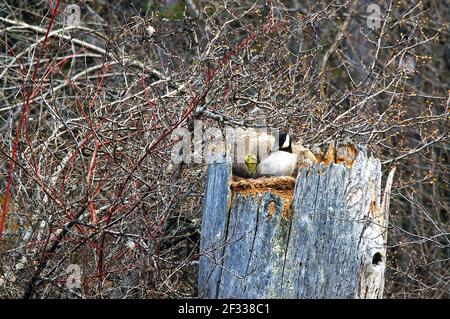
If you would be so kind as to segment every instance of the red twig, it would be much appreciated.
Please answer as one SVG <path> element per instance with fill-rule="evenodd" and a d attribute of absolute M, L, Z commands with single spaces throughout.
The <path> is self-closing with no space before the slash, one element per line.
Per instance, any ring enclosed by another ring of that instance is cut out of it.
<path fill-rule="evenodd" d="M 150 107 L 152 112 L 152 119 L 155 120 L 156 118 L 156 114 L 154 108 L 153 103 L 152 103 L 147 91 L 147 88 L 145 84 L 144 78 L 142 75 L 141 82 L 144 89 L 144 94 L 148 104 L 149 104 Z"/>
<path fill-rule="evenodd" d="M 97 151 L 101 145 L 102 144 L 97 141 L 96 141 L 89 169 L 87 175 L 86 179 L 88 190 L 90 187 L 91 183 L 91 179 L 94 169 L 96 162 Z M 95 214 L 94 202 L 93 201 L 91 197 L 90 201 L 89 210 L 90 216 L 90 220 L 92 224 L 96 224 L 97 222 L 97 218 Z"/>
<path fill-rule="evenodd" d="M 37 58 L 37 62 L 33 71 L 31 78 L 31 88 L 28 95 L 25 91 L 25 81 L 22 86 L 22 91 L 24 95 L 24 101 L 21 112 L 21 116 L 16 130 L 16 135 L 14 140 L 13 147 L 11 154 L 11 158 L 9 162 L 9 168 L 8 179 L 6 187 L 5 195 L 2 207 L 2 212 L 0 222 L 0 239 L 1 239 L 8 210 L 8 205 L 9 195 L 11 190 L 13 173 L 14 168 L 15 160 L 17 153 L 18 144 L 23 126 L 27 124 L 27 115 L 30 103 L 34 94 L 33 85 L 35 83 L 37 72 L 40 67 L 40 62 L 42 54 L 47 44 L 48 38 L 49 33 L 54 23 L 56 13 L 60 3 L 60 0 L 57 0 L 55 6 L 51 8 L 51 17 Z"/>
<path fill-rule="evenodd" d="M 237 47 L 226 54 L 222 60 L 218 64 L 208 75 L 206 81 L 206 87 L 201 94 L 198 94 L 192 98 L 187 109 L 184 110 L 180 119 L 170 128 L 165 130 L 157 140 L 153 142 L 150 146 L 146 148 L 144 155 L 140 157 L 136 164 L 133 167 L 130 172 L 120 186 L 118 192 L 115 197 L 114 203 L 110 207 L 105 217 L 105 222 L 107 225 L 110 221 L 112 216 L 119 206 L 118 203 L 121 198 L 126 186 L 136 170 L 153 150 L 157 147 L 158 144 L 166 138 L 182 123 L 183 123 L 197 106 L 203 103 L 208 93 L 212 86 L 214 77 L 219 69 L 229 60 L 231 56 L 235 54 L 242 49 L 252 40 L 257 36 L 253 31 L 249 36 L 239 43 Z M 105 233 L 103 233 L 101 237 L 98 258 L 99 289 L 101 292 L 103 270 L 104 248 Z M 266 32 L 272 30 L 263 30 Z"/>

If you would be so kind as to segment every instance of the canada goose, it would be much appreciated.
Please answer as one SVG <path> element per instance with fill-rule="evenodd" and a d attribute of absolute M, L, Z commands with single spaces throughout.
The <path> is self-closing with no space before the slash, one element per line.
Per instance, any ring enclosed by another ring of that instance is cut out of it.
<path fill-rule="evenodd" d="M 292 143 L 289 134 L 288 134 L 284 132 L 280 132 L 279 135 L 279 150 L 282 151 L 292 153 Z"/>
<path fill-rule="evenodd" d="M 290 141 L 289 135 L 285 132 L 280 132 L 274 135 L 263 131 L 251 130 L 241 130 L 237 129 L 236 132 L 236 149 L 237 153 L 242 152 L 246 155 L 247 154 L 253 154 L 257 156 L 261 159 L 269 154 L 273 151 L 281 150 L 281 149 L 286 151 L 291 152 Z"/>
<path fill-rule="evenodd" d="M 276 139 L 276 136 L 270 134 L 264 133 L 249 135 L 238 135 L 239 140 L 236 142 L 238 146 L 245 146 L 245 152 L 244 161 L 243 163 L 239 154 L 242 150 L 238 150 L 237 161 L 233 163 L 232 168 L 233 175 L 246 178 L 253 177 L 257 177 L 257 172 L 256 168 L 258 163 L 275 152 L 282 151 L 284 153 L 288 153 L 292 152 L 291 143 L 288 133 L 282 132 L 278 133 L 278 143 L 275 143 Z"/>
<path fill-rule="evenodd" d="M 295 172 L 297 164 L 297 154 L 292 154 L 292 143 L 290 137 L 287 133 L 281 132 L 279 135 L 279 142 L 280 148 L 271 152 L 268 156 L 260 160 L 258 164 L 257 169 L 256 176 L 291 176 Z"/>
<path fill-rule="evenodd" d="M 280 151 L 273 152 L 268 156 L 261 160 L 258 165 L 257 168 L 256 176 L 292 176 L 296 170 L 297 162 L 297 155 L 286 151 L 278 150 Z"/>
<path fill-rule="evenodd" d="M 291 176 L 297 173 L 300 168 L 309 166 L 317 162 L 317 160 L 313 153 L 308 149 L 299 144 L 293 144 L 290 140 L 287 134 L 286 140 L 279 151 L 273 152 L 268 156 L 260 161 L 258 165 L 256 175 L 258 176 Z"/>

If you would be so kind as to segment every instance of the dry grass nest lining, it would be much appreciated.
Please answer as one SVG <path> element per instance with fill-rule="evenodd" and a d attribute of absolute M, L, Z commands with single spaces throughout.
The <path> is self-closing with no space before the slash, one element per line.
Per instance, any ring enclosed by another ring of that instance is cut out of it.
<path fill-rule="evenodd" d="M 245 196 L 249 195 L 255 197 L 259 194 L 270 193 L 282 199 L 282 205 L 281 214 L 284 219 L 289 219 L 291 215 L 290 208 L 291 201 L 292 201 L 296 178 L 288 176 L 281 176 L 279 177 L 270 177 L 254 179 L 245 179 L 233 177 L 233 179 L 230 184 L 230 189 L 233 194 L 237 194 Z M 274 202 L 269 202 L 267 209 L 267 218 L 271 219 L 276 210 Z"/>
<path fill-rule="evenodd" d="M 285 192 L 291 195 L 294 189 L 296 180 L 294 177 L 286 176 L 280 176 L 278 177 L 270 177 L 254 179 L 246 179 L 234 178 L 230 184 L 230 188 L 232 192 L 237 192 L 247 194 L 264 193 L 268 192 L 275 193 Z"/>

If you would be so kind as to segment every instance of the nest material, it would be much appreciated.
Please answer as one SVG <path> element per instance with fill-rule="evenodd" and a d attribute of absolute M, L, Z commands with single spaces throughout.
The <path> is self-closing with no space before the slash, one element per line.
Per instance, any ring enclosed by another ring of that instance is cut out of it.
<path fill-rule="evenodd" d="M 266 177 L 255 179 L 246 179 L 237 177 L 233 177 L 230 187 L 231 191 L 240 193 L 247 192 L 253 193 L 257 192 L 261 193 L 265 192 L 282 191 L 293 191 L 295 184 L 296 178 L 289 176 L 280 176 L 278 177 Z"/>
<path fill-rule="evenodd" d="M 233 179 L 230 185 L 230 189 L 233 195 L 258 197 L 261 194 L 270 193 L 281 199 L 282 202 L 281 211 L 282 218 L 289 219 L 291 215 L 291 202 L 292 202 L 296 179 L 294 177 L 286 176 L 281 176 L 279 177 L 266 177 L 255 179 L 246 179 L 233 177 Z M 267 209 L 267 218 L 271 219 L 276 210 L 274 202 L 269 202 Z"/>
<path fill-rule="evenodd" d="M 291 215 L 291 205 L 295 186 L 296 178 L 289 176 L 263 177 L 255 179 L 233 176 L 230 185 L 231 192 L 235 195 L 256 197 L 265 193 L 270 193 L 282 199 L 282 216 L 288 219 Z M 351 169 L 357 153 L 356 148 L 352 143 L 344 143 L 337 146 L 335 151 L 330 143 L 325 153 L 315 154 L 306 148 L 301 147 L 297 153 L 300 157 L 297 170 L 306 167 L 311 166 L 313 163 L 322 162 L 326 165 L 331 164 L 342 164 Z M 268 217 L 270 220 L 275 212 L 274 203 L 270 203 L 267 208 L 268 212 Z M 320 154 L 320 158 L 316 157 Z"/>

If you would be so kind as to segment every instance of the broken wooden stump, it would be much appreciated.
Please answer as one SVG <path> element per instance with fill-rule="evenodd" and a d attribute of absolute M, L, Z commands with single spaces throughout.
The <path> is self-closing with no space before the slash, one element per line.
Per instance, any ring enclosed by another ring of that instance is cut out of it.
<path fill-rule="evenodd" d="M 281 177 L 232 180 L 229 164 L 222 160 L 210 165 L 208 169 L 202 225 L 201 250 L 199 270 L 199 298 L 381 298 L 383 294 L 386 249 L 385 249 L 389 196 L 393 173 L 389 174 L 384 199 L 381 204 L 381 165 L 379 160 L 367 156 L 365 150 L 359 150 L 353 165 L 318 163 L 300 170 L 297 177 Z"/>

